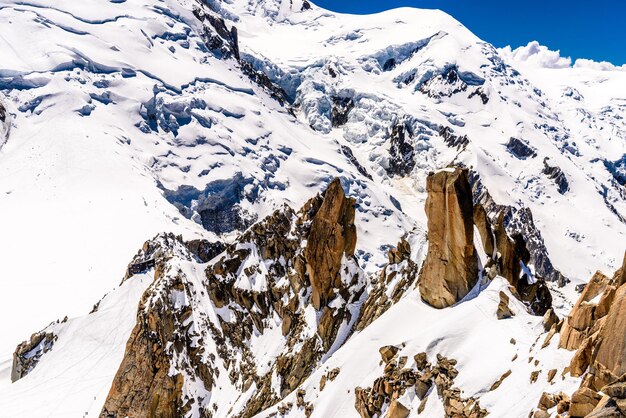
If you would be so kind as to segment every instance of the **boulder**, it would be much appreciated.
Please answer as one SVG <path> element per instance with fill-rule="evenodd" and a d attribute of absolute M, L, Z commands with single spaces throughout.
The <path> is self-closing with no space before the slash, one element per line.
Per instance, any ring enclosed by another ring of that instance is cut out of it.
<path fill-rule="evenodd" d="M 393 359 L 399 350 L 398 348 L 394 346 L 388 345 L 389 346 L 384 346 L 379 349 L 380 354 L 382 359 L 384 363 L 387 363 Z"/>
<path fill-rule="evenodd" d="M 553 325 L 558 324 L 559 320 L 558 316 L 556 314 L 552 308 L 549 308 L 544 315 L 543 320 L 544 331 L 549 331 L 552 327 Z"/>
<path fill-rule="evenodd" d="M 499 320 L 509 318 L 515 315 L 510 309 L 509 304 L 509 297 L 504 292 L 500 291 L 499 294 L 500 301 L 497 310 L 497 317 Z"/>
<path fill-rule="evenodd" d="M 584 417 L 591 413 L 602 398 L 598 393 L 588 388 L 581 388 L 572 395 L 570 404 L 569 413 L 572 418 L 577 417 Z"/>
<path fill-rule="evenodd" d="M 410 410 L 397 400 L 392 400 L 390 405 L 385 416 L 387 418 L 406 418 L 410 415 Z"/>
<path fill-rule="evenodd" d="M 473 241 L 473 211 L 472 192 L 468 179 L 468 170 L 459 168 L 443 170 L 428 176 L 427 181 L 428 196 L 425 207 L 428 220 L 428 253 L 419 276 L 419 287 L 422 298 L 433 307 L 440 308 L 449 307 L 466 296 L 478 280 L 478 267 L 477 256 Z"/>

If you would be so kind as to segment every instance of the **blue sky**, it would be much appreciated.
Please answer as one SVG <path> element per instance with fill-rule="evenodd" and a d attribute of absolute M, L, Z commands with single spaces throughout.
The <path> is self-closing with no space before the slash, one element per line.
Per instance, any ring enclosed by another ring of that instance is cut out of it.
<path fill-rule="evenodd" d="M 514 47 L 525 45 L 530 41 L 536 40 L 553 50 L 560 50 L 562 56 L 571 56 L 574 60 L 578 58 L 587 58 L 599 61 L 608 61 L 618 65 L 626 64 L 626 0 L 596 0 L 592 1 L 574 0 L 527 0 L 523 1 L 465 0 L 312 0 L 316 5 L 335 11 L 349 13 L 371 13 L 392 8 L 405 6 L 440 9 L 453 16 L 481 38 L 499 47 L 510 45 Z"/>

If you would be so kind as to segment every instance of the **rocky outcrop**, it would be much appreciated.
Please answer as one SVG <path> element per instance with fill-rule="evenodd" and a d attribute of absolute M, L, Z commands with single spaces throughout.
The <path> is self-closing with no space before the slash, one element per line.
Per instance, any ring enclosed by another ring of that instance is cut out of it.
<path fill-rule="evenodd" d="M 356 243 L 356 228 L 354 224 L 354 200 L 346 196 L 338 179 L 330 183 L 325 192 L 312 198 L 297 212 L 286 206 L 251 227 L 226 248 L 204 241 L 184 242 L 181 237 L 161 235 L 146 243 L 130 265 L 151 264 L 155 270 L 154 280 L 143 296 L 138 312 L 137 323 L 127 344 L 125 356 L 114 380 L 102 412 L 102 417 L 141 416 L 180 417 L 193 410 L 202 417 L 218 413 L 235 417 L 250 417 L 275 404 L 302 384 L 318 366 L 322 356 L 339 347 L 350 334 L 359 312 L 358 303 L 365 290 L 364 276 L 353 256 Z M 258 364 L 251 350 L 252 344 L 259 336 L 270 332 L 281 334 L 275 356 L 268 363 Z M 212 394 L 222 390 L 246 395 L 235 411 L 228 410 L 233 406 L 211 401 Z M 191 266 L 210 260 L 202 277 Z M 312 414 L 312 405 L 299 396 L 298 406 Z M 221 388 L 213 386 L 221 373 L 227 373 L 227 380 L 219 379 Z M 315 324 L 311 325 L 310 310 L 316 311 Z M 125 280 L 133 280 L 132 273 Z"/>
<path fill-rule="evenodd" d="M 30 373 L 37 365 L 44 354 L 51 350 L 58 337 L 54 334 L 49 332 L 37 332 L 31 336 L 30 340 L 25 341 L 18 345 L 13 355 L 13 360 L 11 372 L 11 381 L 15 382 Z"/>
<path fill-rule="evenodd" d="M 465 135 L 456 135 L 452 129 L 452 128 L 446 126 L 440 128 L 439 133 L 448 147 L 460 149 L 465 149 L 469 142 L 469 138 Z"/>
<path fill-rule="evenodd" d="M 9 136 L 10 126 L 9 116 L 6 108 L 4 104 L 0 100 L 0 149 L 4 145 Z"/>
<path fill-rule="evenodd" d="M 332 99 L 333 106 L 332 107 L 332 126 L 336 128 L 344 125 L 347 123 L 349 114 L 355 105 L 354 100 L 350 97 L 345 97 L 333 96 Z"/>
<path fill-rule="evenodd" d="M 478 278 L 478 268 L 477 255 L 473 241 L 474 237 L 472 192 L 468 180 L 468 172 L 464 169 L 457 168 L 444 170 L 428 176 L 427 185 L 428 197 L 426 203 L 426 213 L 428 217 L 428 253 L 420 274 L 419 287 L 422 298 L 433 307 L 442 308 L 450 306 L 462 299 L 476 283 Z"/>
<path fill-rule="evenodd" d="M 127 343 L 124 357 L 116 374 L 100 415 L 101 418 L 130 417 L 157 417 L 172 418 L 184 416 L 195 400 L 183 398 L 183 388 L 184 380 L 182 370 L 190 371 L 190 376 L 197 376 L 207 390 L 211 389 L 212 377 L 211 366 L 205 363 L 194 344 L 192 336 L 182 331 L 188 328 L 187 321 L 193 312 L 188 305 L 175 307 L 171 306 L 172 296 L 189 292 L 187 284 L 180 275 L 176 275 L 167 261 L 172 255 L 183 256 L 191 262 L 191 255 L 187 252 L 181 238 L 168 233 L 146 243 L 135 259 L 143 257 L 157 260 L 154 281 L 144 294 L 139 305 L 136 324 Z M 178 365 L 175 358 L 179 359 Z"/>
<path fill-rule="evenodd" d="M 515 137 L 511 137 L 506 145 L 507 150 L 518 159 L 524 160 L 528 158 L 533 158 L 537 156 L 536 150 L 530 146 L 524 141 Z"/>
<path fill-rule="evenodd" d="M 411 140 L 412 134 L 404 123 L 399 122 L 392 127 L 389 137 L 390 146 L 389 153 L 389 163 L 386 171 L 392 176 L 399 176 L 401 177 L 409 175 L 413 170 L 416 164 L 415 159 L 415 152 L 413 144 Z"/>
<path fill-rule="evenodd" d="M 507 319 L 515 315 L 511 310 L 509 306 L 509 297 L 504 292 L 500 291 L 499 296 L 500 299 L 496 314 L 498 319 Z"/>
<path fill-rule="evenodd" d="M 565 285 L 568 281 L 553 265 L 551 261 L 541 233 L 534 223 L 532 212 L 527 208 L 517 208 L 496 203 L 479 177 L 475 172 L 471 172 L 470 175 L 475 205 L 480 205 L 484 208 L 488 218 L 493 225 L 497 224 L 500 218 L 503 224 L 503 228 L 510 237 L 521 235 L 530 254 L 529 264 L 534 266 L 534 275 L 550 282 L 555 282 L 561 287 Z"/>
<path fill-rule="evenodd" d="M 357 159 L 353 152 L 351 148 L 345 145 L 341 145 L 341 150 L 343 154 L 355 167 L 359 172 L 361 174 L 365 177 L 371 180 L 373 179 L 371 175 L 362 165 Z"/>
<path fill-rule="evenodd" d="M 502 212 L 495 223 L 494 230 L 496 239 L 497 253 L 497 257 L 495 261 L 498 267 L 499 274 L 506 278 L 513 287 L 517 293 L 516 297 L 526 304 L 531 312 L 537 315 L 544 315 L 552 305 L 552 297 L 543 279 L 539 277 L 531 277 L 530 272 L 526 267 L 530 261 L 530 253 L 526 245 L 526 242 L 521 234 L 514 234 L 511 238 L 504 227 L 504 215 Z"/>
<path fill-rule="evenodd" d="M 363 304 L 359 318 L 354 326 L 357 331 L 362 330 L 390 308 L 393 304 L 397 303 L 406 292 L 415 282 L 417 278 L 419 267 L 411 258 L 411 248 L 409 243 L 403 238 L 397 245 L 397 247 L 390 250 L 388 254 L 389 263 L 375 276 L 371 279 L 373 287 L 369 292 L 368 297 Z"/>
<path fill-rule="evenodd" d="M 199 239 L 186 242 L 186 245 L 190 252 L 196 256 L 201 262 L 205 263 L 210 261 L 214 258 L 220 254 L 226 249 L 226 245 L 220 241 L 212 242 L 207 240 Z"/>
<path fill-rule="evenodd" d="M 565 322 L 561 332 L 560 343 L 560 347 L 570 350 L 574 350 L 579 348 L 585 340 L 593 334 L 595 324 L 608 313 L 608 306 L 614 297 L 615 287 L 610 285 L 610 279 L 600 272 L 596 272 L 584 289 Z M 603 301 L 603 306 L 599 307 L 598 295 Z"/>
<path fill-rule="evenodd" d="M 585 287 L 570 314 L 566 319 L 561 331 L 560 347 L 570 350 L 577 350 L 570 363 L 570 373 L 574 376 L 584 376 L 581 387 L 572 397 L 570 412 L 571 417 L 593 416 L 599 417 L 622 416 L 626 413 L 626 329 L 626 283 L 624 275 L 626 268 L 626 254 L 623 266 L 610 278 L 598 271 Z"/>
<path fill-rule="evenodd" d="M 426 398 L 435 390 L 443 402 L 446 416 L 462 418 L 481 418 L 487 416 L 487 411 L 481 408 L 479 402 L 473 398 L 462 398 L 460 389 L 453 387 L 454 379 L 459 375 L 455 367 L 456 361 L 437 354 L 437 364 L 432 365 L 428 362 L 426 353 L 420 353 L 414 356 L 415 367 L 405 367 L 408 361 L 407 357 L 397 357 L 398 347 L 387 346 L 381 348 L 380 352 L 385 365 L 383 375 L 375 380 L 371 388 L 355 388 L 355 408 L 362 418 L 371 418 L 376 416 L 393 417 L 408 417 L 408 409 L 397 400 L 409 390 L 413 390 L 419 399 L 425 402 Z"/>
<path fill-rule="evenodd" d="M 339 179 L 335 179 L 328 187 L 324 194 L 322 204 L 313 218 L 304 254 L 306 262 L 306 272 L 310 280 L 312 289 L 312 304 L 318 310 L 334 298 L 334 290 L 341 287 L 339 272 L 343 256 L 353 256 L 356 244 L 356 228 L 354 224 L 355 212 L 355 200 L 351 198 L 346 198 Z"/>
<path fill-rule="evenodd" d="M 542 173 L 545 174 L 548 178 L 552 179 L 557 186 L 559 194 L 566 194 L 569 190 L 569 183 L 566 176 L 560 167 L 556 166 L 552 166 L 548 164 L 548 158 L 546 157 L 543 162 L 544 166 Z"/>
<path fill-rule="evenodd" d="M 490 257 L 495 257 L 495 238 L 490 221 L 484 207 L 480 204 L 476 204 L 474 207 L 473 218 L 474 224 L 478 229 L 485 254 Z"/>
<path fill-rule="evenodd" d="M 521 233 L 509 234 L 506 227 L 506 217 L 510 212 L 503 210 L 499 212 L 493 224 L 486 207 L 481 203 L 473 204 L 473 196 L 468 180 L 469 173 L 466 169 L 456 168 L 441 171 L 428 177 L 427 184 L 428 197 L 426 204 L 426 213 L 428 217 L 428 254 L 420 273 L 419 286 L 422 297 L 427 303 L 439 308 L 447 307 L 462 299 L 477 282 L 478 272 L 477 252 L 474 246 L 474 225 L 479 232 L 483 250 L 487 259 L 482 275 L 492 279 L 497 275 L 505 277 L 513 287 L 514 295 L 526 305 L 531 313 L 543 316 L 551 306 L 552 298 L 543 278 L 533 275 L 528 267 L 531 261 L 531 255 L 524 237 Z M 498 315 L 503 318 L 510 315 L 506 308 L 509 304 L 500 304 Z M 486 200 L 490 207 L 495 204 Z"/>

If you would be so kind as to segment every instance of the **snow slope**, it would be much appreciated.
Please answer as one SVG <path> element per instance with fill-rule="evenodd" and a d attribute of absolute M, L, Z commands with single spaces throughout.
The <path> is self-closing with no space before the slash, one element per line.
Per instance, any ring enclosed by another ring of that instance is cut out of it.
<path fill-rule="evenodd" d="M 626 118 L 626 73 L 616 70 L 531 68 L 477 38 L 457 21 L 440 11 L 398 9 L 366 17 L 333 14 L 301 0 L 207 1 L 180 0 L 72 1 L 0 1 L 0 21 L 7 30 L 0 32 L 0 101 L 6 105 L 10 127 L 0 127 L 0 229 L 6 238 L 0 242 L 0 293 L 11 296 L 0 307 L 0 414 L 21 413 L 26 399 L 33 402 L 32 416 L 67 416 L 88 410 L 98 413 L 123 352 L 124 341 L 134 322 L 138 299 L 150 279 L 127 282 L 105 298 L 111 309 L 83 317 L 95 301 L 118 285 L 129 261 L 144 241 L 162 231 L 227 241 L 286 202 L 296 208 L 338 176 L 357 202 L 358 260 L 361 269 L 373 276 L 386 261 L 386 250 L 407 232 L 426 225 L 424 210 L 426 173 L 457 162 L 472 168 L 498 204 L 530 208 L 553 265 L 572 281 L 557 297 L 561 314 L 575 301 L 574 285 L 587 280 L 595 270 L 613 271 L 622 259 L 626 229 Z M 380 372 L 376 350 L 387 343 L 406 342 L 407 353 L 428 348 L 459 359 L 459 385 L 470 395 L 481 394 L 481 404 L 498 416 L 500 397 L 516 396 L 521 417 L 534 406 L 542 388 L 522 384 L 531 367 L 524 358 L 509 366 L 515 350 L 526 351 L 541 333 L 536 319 L 522 313 L 506 323 L 494 319 L 499 281 L 473 299 L 442 313 L 425 307 L 411 293 L 370 327 L 347 342 L 324 366 L 342 365 L 335 395 L 315 389 L 322 369 L 304 383 L 319 415 L 338 404 L 347 415 L 355 413 L 352 398 L 341 396 L 346 388 L 370 384 Z M 62 329 L 58 345 L 30 375 L 12 386 L 9 382 L 10 355 L 17 344 L 55 318 L 71 317 Z M 237 28 L 240 62 L 208 47 L 207 26 L 192 13 L 195 7 L 218 15 Z M 244 63 L 265 75 L 286 94 L 284 106 L 242 70 Z M 232 215 L 243 228 L 230 228 L 230 219 L 207 220 L 202 213 L 216 205 L 238 208 Z M 537 356 L 551 366 L 563 368 L 568 355 L 552 346 Z M 536 155 L 522 158 L 506 147 L 512 137 L 520 139 Z M 515 367 L 514 377 L 492 393 L 484 392 L 508 367 Z M 545 167 L 559 167 L 568 187 L 561 189 Z M 70 366 L 86 342 L 97 351 Z M 480 361 L 486 350 L 499 356 L 493 369 Z M 440 132 L 448 128 L 461 142 L 451 145 Z M 80 385 L 82 391 L 69 398 L 58 395 Z M 558 388 L 571 388 L 577 382 L 557 381 Z M 108 323 L 124 324 L 113 332 Z M 50 398 L 38 397 L 44 386 Z M 518 346 L 508 343 L 515 334 Z"/>

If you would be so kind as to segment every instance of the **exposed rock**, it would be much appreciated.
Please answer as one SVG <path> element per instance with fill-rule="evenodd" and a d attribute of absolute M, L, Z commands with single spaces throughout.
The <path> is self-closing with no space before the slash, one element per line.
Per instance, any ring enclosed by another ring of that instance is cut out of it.
<path fill-rule="evenodd" d="M 598 393 L 588 388 L 581 388 L 572 394 L 569 410 L 570 417 L 584 417 L 591 413 L 599 402 L 601 397 Z"/>
<path fill-rule="evenodd" d="M 136 324 L 127 343 L 125 354 L 111 387 L 100 415 L 102 418 L 128 416 L 143 416 L 176 417 L 184 415 L 189 408 L 192 401 L 183 399 L 183 374 L 172 372 L 174 353 L 189 353 L 178 366 L 193 370 L 190 374 L 199 378 L 209 391 L 213 380 L 213 366 L 204 362 L 194 346 L 191 337 L 180 332 L 186 328 L 185 323 L 192 313 L 189 305 L 176 310 L 170 306 L 172 292 L 189 292 L 181 275 L 172 275 L 165 260 L 175 253 L 183 255 L 187 251 L 180 237 L 168 234 L 162 235 L 147 243 L 137 257 L 153 257 L 157 259 L 154 281 L 141 298 Z M 186 258 L 191 261 L 191 254 L 186 253 Z"/>
<path fill-rule="evenodd" d="M 597 378 L 596 387 L 606 384 L 616 380 L 626 374 L 626 285 L 622 284 L 618 289 L 603 326 L 598 335 L 598 342 L 596 345 L 594 366 L 597 371 Z"/>
<path fill-rule="evenodd" d="M 543 410 L 547 410 L 552 408 L 556 406 L 558 402 L 558 401 L 554 395 L 544 392 L 541 397 L 539 401 L 538 407 Z"/>
<path fill-rule="evenodd" d="M 384 346 L 379 349 L 380 354 L 382 359 L 384 363 L 387 363 L 393 359 L 399 350 L 398 348 L 394 346 L 388 345 L 389 346 Z"/>
<path fill-rule="evenodd" d="M 383 376 L 375 380 L 371 388 L 356 388 L 355 393 L 355 407 L 362 418 L 371 418 L 377 416 L 394 416 L 407 417 L 409 412 L 397 405 L 392 409 L 395 401 L 402 396 L 411 386 L 415 384 L 415 393 L 422 401 L 417 413 L 422 412 L 431 387 L 436 386 L 438 395 L 442 397 L 446 416 L 462 418 L 482 418 L 487 415 L 487 411 L 481 408 L 478 401 L 473 398 L 462 398 L 460 389 L 453 387 L 453 383 L 458 374 L 455 367 L 456 361 L 437 354 L 438 363 L 432 369 L 426 359 L 426 353 L 421 353 L 415 356 L 417 370 L 404 368 L 394 360 L 387 363 Z M 381 415 L 385 405 L 389 405 L 385 415 Z M 389 415 L 393 413 L 402 415 Z"/>
<path fill-rule="evenodd" d="M 43 355 L 51 350 L 58 337 L 54 334 L 49 332 L 37 332 L 31 336 L 30 340 L 25 341 L 18 345 L 13 355 L 13 360 L 11 372 L 11 381 L 15 382 L 28 374 L 36 367 Z"/>
<path fill-rule="evenodd" d="M 586 416 L 586 418 L 622 418 L 626 417 L 626 403 L 617 401 L 617 400 L 608 396 L 604 396 L 596 406 L 593 411 Z"/>
<path fill-rule="evenodd" d="M 511 237 L 508 234 L 504 225 L 504 213 L 500 213 L 494 228 L 495 232 L 497 250 L 500 255 L 498 262 L 500 274 L 508 280 L 511 285 L 515 288 L 520 298 L 529 308 L 531 312 L 537 315 L 544 315 L 547 310 L 552 306 L 552 297 L 544 281 L 540 278 L 535 278 L 534 283 L 528 283 L 531 279 L 526 273 L 522 274 L 522 266 L 528 265 L 530 258 L 530 253 L 527 248 L 525 240 L 521 234 L 516 234 Z"/>
<path fill-rule="evenodd" d="M 549 331 L 552 327 L 554 325 L 558 323 L 559 322 L 559 318 L 558 317 L 552 308 L 549 308 L 544 315 L 543 320 L 543 326 L 545 331 Z"/>
<path fill-rule="evenodd" d="M 427 181 L 428 197 L 426 203 L 426 213 L 428 217 L 428 253 L 420 274 L 419 287 L 422 298 L 433 307 L 443 308 L 450 306 L 462 299 L 476 283 L 478 278 L 477 254 L 473 242 L 473 207 L 471 190 L 468 180 L 468 172 L 464 169 L 444 170 L 428 176 Z"/>
<path fill-rule="evenodd" d="M 489 391 L 493 391 L 497 389 L 507 377 L 508 377 L 513 373 L 511 372 L 513 371 L 509 370 L 503 374 L 498 380 L 499 381 L 494 382 L 490 388 Z"/>
<path fill-rule="evenodd" d="M 603 387 L 602 392 L 614 398 L 621 399 L 626 399 L 626 374 L 616 382 Z"/>
<path fill-rule="evenodd" d="M 392 400 L 390 405 L 385 416 L 387 418 L 406 418 L 410 415 L 410 410 L 397 400 Z"/>
<path fill-rule="evenodd" d="M 340 372 L 340 368 L 335 368 L 330 371 L 326 374 L 321 377 L 320 382 L 320 391 L 324 389 L 328 381 L 332 381 L 338 376 Z"/>
<path fill-rule="evenodd" d="M 509 318 L 515 315 L 510 309 L 509 304 L 509 297 L 504 292 L 500 291 L 499 294 L 500 301 L 497 310 L 497 317 L 499 320 Z"/>
<path fill-rule="evenodd" d="M 530 379 L 530 383 L 532 384 L 537 382 L 540 371 L 538 370 L 531 372 Z"/>
<path fill-rule="evenodd" d="M 572 311 L 566 320 L 561 333 L 560 346 L 570 350 L 577 350 L 571 360 L 569 369 L 572 376 L 584 376 L 581 386 L 573 395 L 569 411 L 572 417 L 590 416 L 595 418 L 626 416 L 626 351 L 626 285 L 624 281 L 624 273 L 626 269 L 626 255 L 624 263 L 611 279 L 599 272 L 594 275 L 584 288 Z M 602 390 L 604 397 L 597 392 Z"/>
<path fill-rule="evenodd" d="M 577 349 L 580 347 L 584 340 L 591 336 L 593 330 L 593 326 L 600 317 L 596 316 L 596 304 L 590 302 L 605 292 L 610 283 L 610 279 L 600 272 L 596 272 L 584 289 L 579 297 L 570 314 L 566 319 L 561 332 L 560 347 L 570 350 Z"/>
<path fill-rule="evenodd" d="M 354 224 L 354 200 L 345 197 L 340 181 L 333 181 L 324 193 L 313 198 L 297 213 L 285 206 L 260 222 L 253 225 L 215 258 L 202 242 L 184 243 L 180 237 L 161 235 L 145 244 L 132 263 L 155 260 L 155 276 L 153 284 L 146 290 L 139 307 L 137 324 L 128 342 L 125 354 L 104 406 L 102 416 L 152 416 L 150 411 L 159 410 L 156 416 L 171 417 L 185 416 L 192 406 L 199 409 L 201 417 L 216 414 L 248 418 L 275 404 L 299 386 L 314 370 L 322 356 L 348 338 L 358 314 L 353 307 L 365 290 L 364 276 L 352 256 L 356 243 L 356 230 Z M 234 389 L 250 395 L 236 413 L 220 409 L 228 406 L 205 403 L 205 393 L 211 391 L 218 368 L 216 362 L 223 366 Z M 251 338 L 271 326 L 278 326 L 285 339 L 280 353 L 260 372 L 249 347 Z M 214 258 L 208 265 L 204 278 L 186 274 L 179 261 L 198 261 L 202 256 Z M 317 333 L 308 335 L 303 308 L 314 303 L 319 311 Z M 313 412 L 313 406 L 300 395 L 299 406 L 307 417 Z M 327 380 L 336 378 L 337 370 L 327 374 Z M 349 331 L 338 334 L 341 326 Z M 339 298 L 329 307 L 327 302 Z M 278 376 L 278 386 L 272 376 Z"/>
<path fill-rule="evenodd" d="M 334 289 L 341 287 L 339 272 L 343 256 L 353 256 L 356 243 L 356 228 L 354 224 L 355 210 L 355 200 L 351 198 L 346 198 L 339 179 L 335 179 L 328 187 L 324 194 L 323 201 L 313 220 L 304 254 L 306 261 L 306 270 L 312 286 L 312 304 L 318 310 L 334 298 Z"/>
<path fill-rule="evenodd" d="M 455 135 L 453 130 L 449 127 L 443 127 L 439 130 L 439 134 L 444 140 L 444 141 L 449 147 L 454 148 L 464 149 L 469 143 L 469 139 L 468 139 L 467 135 L 459 136 L 460 135 Z"/>
<path fill-rule="evenodd" d="M 211 242 L 207 240 L 198 239 L 186 242 L 187 247 L 191 253 L 195 255 L 200 261 L 204 263 L 208 262 L 220 254 L 226 249 L 226 245 L 222 242 L 219 241 L 215 242 Z"/>
<path fill-rule="evenodd" d="M 533 158 L 537 156 L 537 151 L 522 140 L 517 138 L 511 137 L 506 145 L 508 151 L 517 158 L 523 160 L 529 158 Z"/>
<path fill-rule="evenodd" d="M 532 212 L 527 208 L 517 208 L 510 206 L 499 205 L 494 200 L 476 173 L 472 171 L 470 177 L 474 198 L 474 204 L 483 206 L 491 222 L 494 226 L 498 223 L 498 219 L 502 216 L 503 225 L 505 230 L 509 236 L 521 235 L 530 254 L 529 264 L 534 265 L 535 276 L 540 277 L 547 281 L 556 282 L 562 287 L 569 281 L 553 266 L 550 259 L 541 233 L 534 223 Z"/>
<path fill-rule="evenodd" d="M 473 216 L 474 224 L 477 228 L 479 232 L 484 250 L 486 255 L 490 257 L 494 257 L 495 245 L 495 239 L 487 213 L 484 207 L 480 204 L 475 204 L 474 209 Z"/>
<path fill-rule="evenodd" d="M 547 381 L 550 383 L 551 383 L 556 375 L 557 371 L 557 369 L 552 369 L 548 371 Z"/>
<path fill-rule="evenodd" d="M 344 125 L 347 123 L 349 114 L 355 105 L 353 99 L 349 97 L 343 97 L 333 96 L 332 99 L 333 104 L 332 111 L 332 127 L 339 127 Z"/>
<path fill-rule="evenodd" d="M 413 284 L 417 278 L 419 269 L 416 263 L 410 259 L 411 251 L 410 245 L 406 240 L 402 239 L 398 244 L 396 248 L 393 248 L 388 252 L 389 264 L 383 268 L 376 279 L 372 281 L 374 286 L 371 290 L 366 300 L 363 304 L 359 318 L 355 325 L 355 330 L 361 330 L 371 323 L 400 299 Z"/>
<path fill-rule="evenodd" d="M 393 176 L 406 176 L 411 173 L 415 166 L 414 147 L 410 140 L 412 136 L 411 132 L 407 130 L 407 127 L 401 122 L 394 125 L 390 133 L 390 144 L 389 155 L 390 153 L 389 165 L 387 168 L 387 172 Z M 407 133 L 409 138 L 407 140 Z"/>
<path fill-rule="evenodd" d="M 372 177 L 371 175 L 360 163 L 354 155 L 354 154 L 351 148 L 347 146 L 343 145 L 342 144 L 341 149 L 342 152 L 351 163 L 356 167 L 360 174 L 361 174 L 372 181 Z"/>
<path fill-rule="evenodd" d="M 560 346 L 570 350 L 577 350 L 570 363 L 570 371 L 573 376 L 580 376 L 589 371 L 585 376 L 582 387 L 597 391 L 608 385 L 619 381 L 626 373 L 626 342 L 624 338 L 626 334 L 626 285 L 623 281 L 624 265 L 610 279 L 598 271 L 585 287 L 570 314 L 566 320 L 561 335 Z"/>
<path fill-rule="evenodd" d="M 187 218 L 199 218 L 202 225 L 206 230 L 220 234 L 236 231 L 243 231 L 257 221 L 257 215 L 245 209 L 243 205 L 244 201 L 254 201 L 258 192 L 258 185 L 254 185 L 254 180 L 238 173 L 232 178 L 214 181 L 206 185 L 205 190 L 200 190 L 192 186 L 184 185 L 179 187 L 175 190 L 168 190 L 163 185 L 159 185 L 168 201 L 172 204 Z"/>
<path fill-rule="evenodd" d="M 561 194 L 564 194 L 569 191 L 569 183 L 563 171 L 559 167 L 555 166 L 551 166 L 547 163 L 548 159 L 547 157 L 543 160 L 544 166 L 542 173 L 546 175 L 555 182 L 558 188 L 558 192 Z"/>
<path fill-rule="evenodd" d="M 487 104 L 489 101 L 489 97 L 487 93 L 480 87 L 478 87 L 468 95 L 469 100 L 470 99 L 476 96 L 480 97 L 481 101 L 483 104 Z"/>
<path fill-rule="evenodd" d="M 414 360 L 416 364 L 417 369 L 421 371 L 425 370 L 426 368 L 430 367 L 430 364 L 427 359 L 427 353 L 423 352 L 419 353 L 414 356 Z"/>

